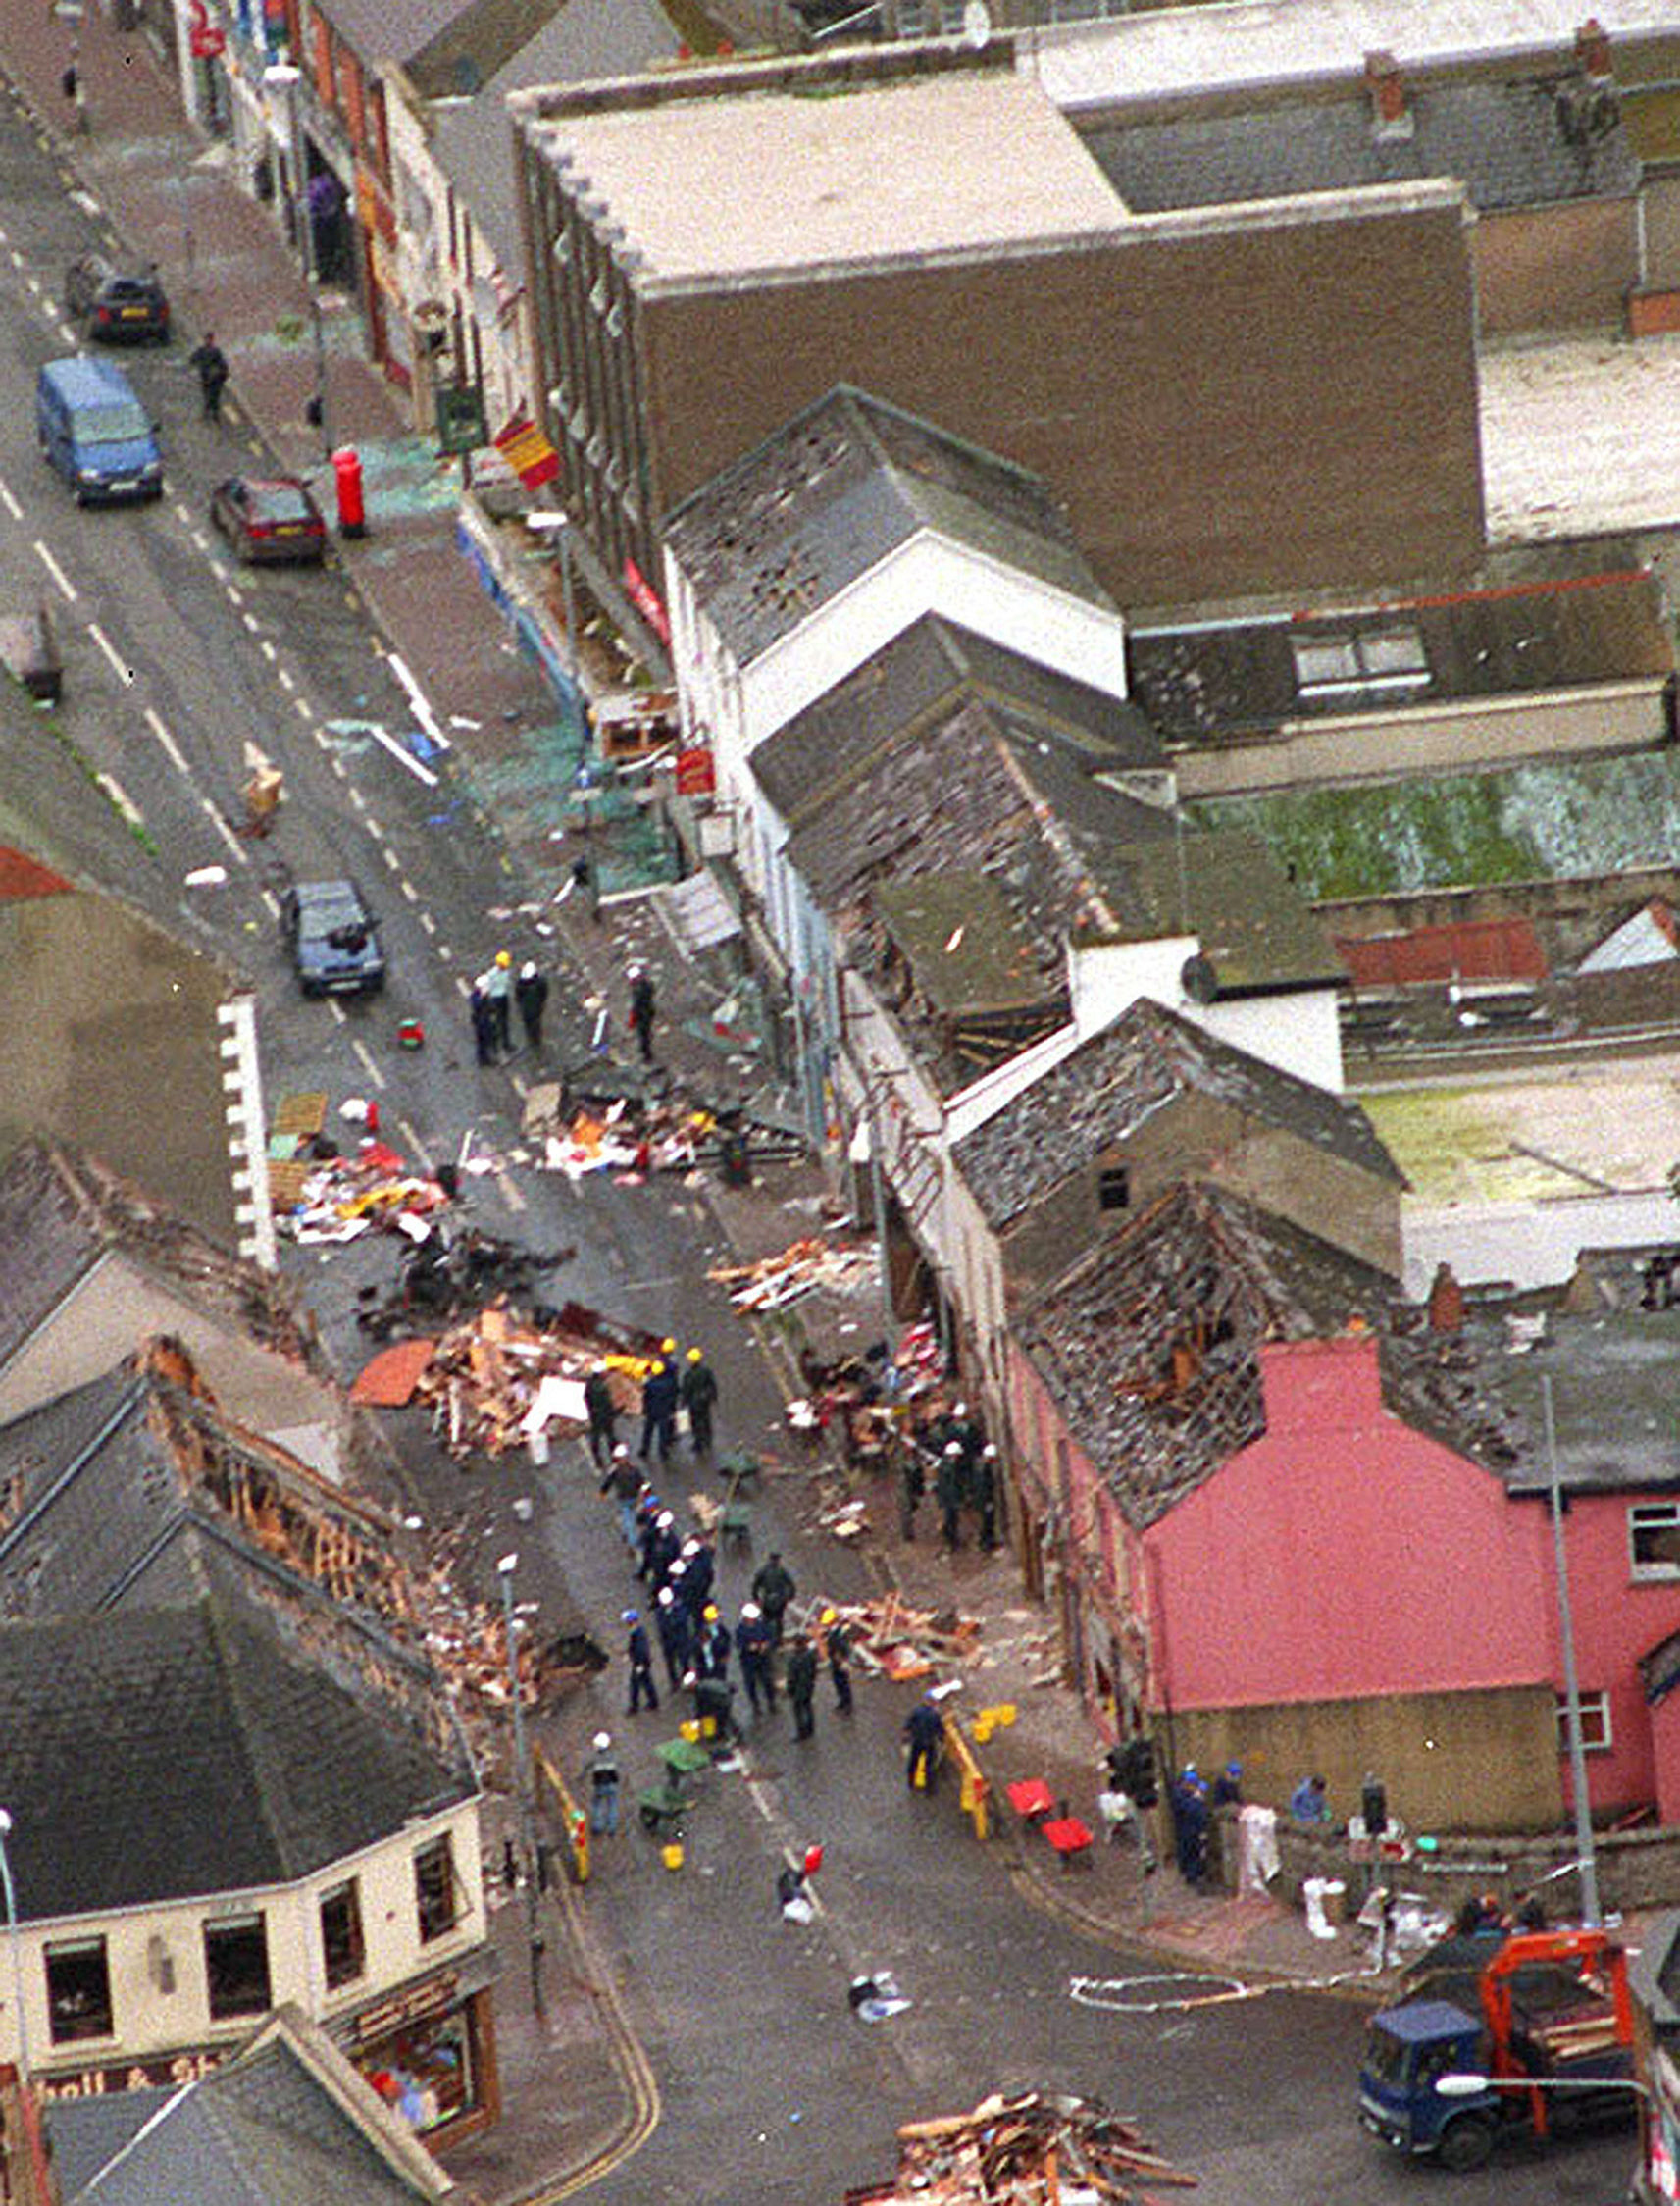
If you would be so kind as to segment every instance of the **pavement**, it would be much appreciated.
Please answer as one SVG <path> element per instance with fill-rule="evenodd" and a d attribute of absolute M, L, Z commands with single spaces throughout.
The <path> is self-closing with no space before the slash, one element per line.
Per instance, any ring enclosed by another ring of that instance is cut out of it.
<path fill-rule="evenodd" d="M 361 355 L 352 308 L 329 299 L 324 319 L 331 438 L 356 444 L 367 461 L 369 535 L 338 549 L 343 573 L 455 744 L 444 764 L 503 836 L 509 890 L 507 914 L 549 938 L 560 985 L 549 1009 L 585 1031 L 598 1001 L 622 1014 L 631 961 L 647 964 L 658 982 L 660 1064 L 700 1095 L 753 1070 L 711 1035 L 716 989 L 678 953 L 648 900 L 614 901 L 596 918 L 582 896 L 552 903 L 577 851 L 540 805 L 518 800 L 566 712 L 483 589 L 455 541 L 458 472 L 412 434 L 403 396 Z M 270 212 L 236 188 L 227 147 L 204 144 L 185 124 L 173 81 L 142 33 L 123 33 L 90 9 L 80 38 L 87 128 L 80 132 L 60 88 L 67 26 L 38 6 L 8 9 L 0 32 L 0 67 L 61 160 L 68 186 L 90 193 L 123 249 L 156 260 L 177 306 L 178 349 L 213 329 L 232 367 L 226 412 L 290 472 L 322 469 L 321 434 L 304 417 L 317 379 L 306 291 Z M 562 1880 L 539 1903 L 547 1943 L 540 2007 L 529 1994 L 525 1908 L 521 1893 L 497 1887 L 491 1928 L 505 1968 L 497 2024 L 504 2112 L 493 2129 L 447 2156 L 452 2174 L 487 2201 L 557 2197 L 635 2149 L 655 2119 L 656 2087 L 627 2016 L 608 1933 L 589 1915 L 609 1876 L 579 1889 Z M 914 1606 L 956 1606 L 984 1620 L 983 1656 L 964 1677 L 965 1703 L 1014 1705 L 1016 1721 L 996 1733 L 985 1759 L 996 1801 L 1014 1776 L 1035 1775 L 1095 1822 L 1095 1740 L 1073 1695 L 1044 1675 L 1050 1616 L 1029 1605 L 1009 1555 L 936 1554 L 930 1528 L 916 1545 L 898 1541 L 891 1494 L 862 1489 L 876 1529 L 863 1556 L 802 1558 L 812 1537 L 794 1522 L 801 1495 L 768 1495 L 762 1513 L 789 1518 L 783 1544 L 806 1581 L 896 1583 Z M 1290 1907 L 1189 1891 L 1170 1869 L 1145 1880 L 1130 1847 L 1095 1847 L 1085 1866 L 1063 1871 L 1039 1837 L 1015 1828 L 1005 1809 L 989 1843 L 1019 1895 L 1123 1951 L 1155 1955 L 1166 1969 L 1240 1980 L 1269 1975 L 1318 1985 L 1358 1977 L 1355 1932 L 1322 1944 Z M 773 1166 L 753 1188 L 706 1190 L 725 1240 L 749 1257 L 786 1247 L 821 1211 L 827 1194 L 816 1166 Z M 550 1740 L 558 1765 L 576 1770 L 596 1718 L 583 1695 Z M 506 1798 L 491 1798 L 486 1823 L 488 1860 L 500 1864 Z M 840 1317 L 841 1326 L 873 1339 L 876 1304 Z M 949 1781 L 942 1805 L 955 1844 L 967 1828 Z"/>

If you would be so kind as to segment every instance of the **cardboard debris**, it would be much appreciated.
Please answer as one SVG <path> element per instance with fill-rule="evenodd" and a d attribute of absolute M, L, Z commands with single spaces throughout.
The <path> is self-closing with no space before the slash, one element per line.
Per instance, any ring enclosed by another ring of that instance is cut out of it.
<path fill-rule="evenodd" d="M 420 1376 L 430 1360 L 436 1344 L 431 1337 L 405 1341 L 375 1356 L 358 1374 L 350 1390 L 350 1401 L 358 1406 L 401 1408 L 411 1400 Z"/>
<path fill-rule="evenodd" d="M 873 1246 L 862 1249 L 834 1249 L 819 1236 L 799 1240 L 778 1254 L 749 1264 L 713 1267 L 707 1273 L 708 1278 L 729 1288 L 734 1307 L 748 1311 L 771 1309 L 819 1289 L 840 1291 L 867 1283 L 879 1277 L 878 1254 Z"/>
<path fill-rule="evenodd" d="M 894 2183 L 849 2192 L 849 2206 L 1075 2206 L 1075 2201 L 1119 2202 L 1119 2206 L 1145 2206 L 1154 2187 L 1194 2187 L 1196 2180 L 1172 2168 L 1147 2146 L 1134 2119 L 1110 2114 L 1097 2101 L 1060 2094 L 1029 2093 L 1010 2097 L 992 2095 L 970 2113 L 906 2124 L 898 2129 L 898 2172 Z"/>

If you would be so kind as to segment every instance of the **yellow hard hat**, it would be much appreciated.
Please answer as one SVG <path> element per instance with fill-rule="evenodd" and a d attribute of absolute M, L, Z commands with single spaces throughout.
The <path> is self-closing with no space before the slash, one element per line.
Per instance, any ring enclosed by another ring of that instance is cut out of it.
<path fill-rule="evenodd" d="M 838 1619 L 838 1612 L 832 1607 L 828 1607 L 822 1613 L 820 1621 L 825 1625 L 833 1624 Z"/>
<path fill-rule="evenodd" d="M 505 968 L 511 966 L 511 957 L 509 952 L 504 949 L 497 952 L 495 958 L 495 962 L 498 967 Z"/>
<path fill-rule="evenodd" d="M 698 1362 L 703 1360 L 703 1351 L 697 1346 L 689 1348 L 687 1353 L 687 1360 L 691 1363 Z"/>
<path fill-rule="evenodd" d="M 676 1352 L 678 1344 L 674 1337 L 667 1337 L 661 1341 L 661 1352 L 668 1355 Z"/>

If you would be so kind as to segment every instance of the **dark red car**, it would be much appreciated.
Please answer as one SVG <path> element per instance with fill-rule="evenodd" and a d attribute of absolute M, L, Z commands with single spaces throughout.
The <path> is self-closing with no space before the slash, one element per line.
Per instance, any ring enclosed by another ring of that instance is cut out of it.
<path fill-rule="evenodd" d="M 243 559 L 252 562 L 321 562 L 327 550 L 327 532 L 324 517 L 304 483 L 294 478 L 262 478 L 235 476 L 223 481 L 212 494 L 209 518 Z"/>

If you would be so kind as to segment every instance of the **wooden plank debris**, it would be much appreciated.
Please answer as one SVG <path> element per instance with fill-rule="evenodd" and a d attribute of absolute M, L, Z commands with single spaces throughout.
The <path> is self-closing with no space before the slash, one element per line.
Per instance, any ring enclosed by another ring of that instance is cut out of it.
<path fill-rule="evenodd" d="M 1098 2101 L 1060 2094 L 1031 2092 L 1008 2098 L 994 2093 L 966 2114 L 909 2123 L 898 2129 L 898 2171 L 894 2184 L 851 2193 L 855 2205 L 955 2206 L 1070 2206 L 1074 2199 L 1114 2202 L 1114 2206 L 1146 2206 L 1150 2191 L 1163 2187 L 1195 2187 L 1196 2179 L 1169 2166 L 1146 2144 L 1135 2118 L 1110 2114 Z"/>
<path fill-rule="evenodd" d="M 747 1312 L 776 1308 L 818 1289 L 840 1291 L 864 1285 L 878 1277 L 879 1259 L 875 1248 L 835 1249 L 819 1235 L 798 1240 L 781 1252 L 745 1265 L 727 1265 L 710 1268 L 708 1278 L 728 1288 L 735 1307 Z"/>

